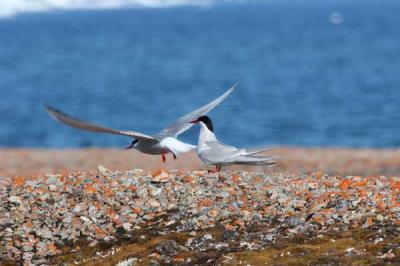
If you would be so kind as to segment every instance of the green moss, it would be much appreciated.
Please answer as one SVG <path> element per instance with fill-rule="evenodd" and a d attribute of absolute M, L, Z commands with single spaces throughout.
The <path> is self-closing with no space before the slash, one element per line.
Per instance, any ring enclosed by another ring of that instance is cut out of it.
<path fill-rule="evenodd" d="M 176 255 L 183 258 L 191 258 L 194 263 L 201 263 L 206 261 L 210 258 L 217 260 L 217 264 L 226 265 L 318 265 L 334 264 L 357 265 L 386 264 L 391 263 L 395 265 L 400 263 L 400 252 L 398 248 L 400 244 L 400 236 L 395 233 L 385 232 L 386 238 L 378 243 L 374 243 L 374 239 L 378 238 L 382 232 L 378 233 L 378 229 L 355 229 L 326 233 L 322 236 L 314 237 L 307 239 L 303 236 L 299 236 L 289 239 L 285 238 L 279 239 L 272 245 L 260 251 L 242 251 L 230 250 L 228 254 L 216 251 L 203 251 L 182 252 Z M 76 258 L 83 258 L 88 260 L 81 265 L 114 265 L 120 261 L 133 257 L 140 258 L 138 265 L 148 265 L 152 259 L 148 256 L 155 251 L 155 247 L 160 243 L 167 240 L 174 240 L 182 246 L 190 236 L 185 233 L 173 233 L 163 236 L 156 235 L 152 232 L 141 231 L 136 233 L 133 239 L 117 243 L 112 247 L 105 245 L 100 245 L 93 247 L 80 243 L 81 249 L 72 253 L 72 247 L 64 247 L 62 255 L 53 258 L 52 263 L 57 264 L 73 264 Z M 213 228 L 202 232 L 198 232 L 196 238 L 208 233 L 218 242 L 223 240 L 223 228 Z M 382 259 L 377 256 L 385 253 L 391 248 L 396 256 L 392 259 Z M 112 249 L 117 250 L 113 256 L 101 258 L 95 252 L 108 252 Z M 353 247 L 355 252 L 351 254 L 347 250 Z M 146 240 L 141 239 L 140 235 L 146 235 Z"/>

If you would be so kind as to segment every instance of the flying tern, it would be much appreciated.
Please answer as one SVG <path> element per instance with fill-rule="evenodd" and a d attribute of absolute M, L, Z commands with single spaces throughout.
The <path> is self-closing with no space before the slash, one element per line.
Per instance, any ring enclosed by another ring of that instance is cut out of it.
<path fill-rule="evenodd" d="M 279 158 L 277 157 L 269 157 L 257 155 L 270 149 L 263 148 L 247 149 L 242 148 L 238 148 L 224 144 L 217 139 L 213 131 L 214 130 L 212 120 L 207 116 L 202 116 L 197 119 L 190 122 L 191 124 L 200 123 L 200 132 L 197 147 L 197 154 L 202 161 L 207 164 L 216 166 L 215 172 L 219 172 L 222 166 L 237 164 L 238 165 L 268 165 L 275 164 L 274 160 Z"/>
<path fill-rule="evenodd" d="M 183 116 L 158 133 L 152 136 L 138 132 L 129 130 L 119 130 L 101 126 L 72 117 L 50 106 L 46 105 L 44 106 L 49 115 L 54 119 L 69 126 L 83 130 L 95 132 L 105 133 L 128 136 L 134 139 L 130 145 L 125 149 L 135 149 L 143 153 L 162 156 L 162 160 L 165 164 L 166 159 L 165 154 L 172 153 L 174 160 L 179 153 L 187 152 L 195 148 L 197 146 L 185 143 L 176 138 L 194 125 L 189 123 L 189 122 L 209 112 L 219 104 L 233 91 L 237 84 L 235 84 L 223 94 L 209 103 L 190 113 Z"/>

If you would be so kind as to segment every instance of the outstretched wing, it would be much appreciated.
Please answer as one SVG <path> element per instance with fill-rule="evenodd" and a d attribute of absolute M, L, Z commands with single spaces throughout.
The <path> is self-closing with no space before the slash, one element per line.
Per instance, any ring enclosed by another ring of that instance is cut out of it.
<path fill-rule="evenodd" d="M 44 107 L 50 116 L 57 121 L 72 127 L 83 130 L 95 132 L 105 133 L 128 136 L 134 138 L 138 139 L 157 140 L 152 137 L 138 132 L 132 131 L 118 130 L 105 127 L 86 122 L 72 117 L 50 106 L 46 105 Z"/>
<path fill-rule="evenodd" d="M 219 104 L 234 90 L 237 85 L 237 83 L 222 95 L 206 105 L 194 111 L 179 118 L 179 119 L 157 134 L 160 138 L 169 137 L 176 137 L 184 132 L 194 125 L 190 123 L 192 121 L 197 119 L 197 118 L 206 114 L 209 112 Z"/>

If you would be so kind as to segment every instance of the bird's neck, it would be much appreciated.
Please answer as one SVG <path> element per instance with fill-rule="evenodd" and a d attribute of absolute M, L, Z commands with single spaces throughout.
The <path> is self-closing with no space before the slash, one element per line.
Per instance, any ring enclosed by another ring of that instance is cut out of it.
<path fill-rule="evenodd" d="M 204 123 L 200 122 L 200 133 L 198 143 L 198 149 L 202 149 L 207 141 L 215 141 L 217 140 L 215 134 L 207 128 L 207 127 Z"/>

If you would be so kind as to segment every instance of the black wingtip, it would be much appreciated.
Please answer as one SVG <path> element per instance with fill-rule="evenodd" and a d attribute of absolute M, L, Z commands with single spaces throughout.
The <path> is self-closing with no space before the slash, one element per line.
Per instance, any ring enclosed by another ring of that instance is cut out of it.
<path fill-rule="evenodd" d="M 43 108 L 47 111 L 59 111 L 57 109 L 45 103 L 43 104 Z"/>
<path fill-rule="evenodd" d="M 43 106 L 47 113 L 54 119 L 58 121 L 60 121 L 60 116 L 68 117 L 73 118 L 68 115 L 62 112 L 56 108 L 47 104 L 44 104 Z"/>

